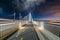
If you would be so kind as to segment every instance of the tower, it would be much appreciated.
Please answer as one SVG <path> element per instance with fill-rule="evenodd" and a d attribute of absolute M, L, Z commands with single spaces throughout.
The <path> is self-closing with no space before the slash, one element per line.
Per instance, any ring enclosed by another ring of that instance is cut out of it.
<path fill-rule="evenodd" d="M 33 21 L 31 13 L 29 13 L 29 21 Z"/>

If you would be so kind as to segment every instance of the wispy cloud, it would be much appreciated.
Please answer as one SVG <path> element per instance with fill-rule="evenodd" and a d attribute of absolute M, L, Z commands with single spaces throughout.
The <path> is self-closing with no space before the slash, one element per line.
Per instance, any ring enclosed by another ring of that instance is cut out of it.
<path fill-rule="evenodd" d="M 34 7 L 36 5 L 40 5 L 41 2 L 45 2 L 45 0 L 27 0 L 24 2 L 25 8 L 26 9 L 28 9 L 30 7 Z"/>

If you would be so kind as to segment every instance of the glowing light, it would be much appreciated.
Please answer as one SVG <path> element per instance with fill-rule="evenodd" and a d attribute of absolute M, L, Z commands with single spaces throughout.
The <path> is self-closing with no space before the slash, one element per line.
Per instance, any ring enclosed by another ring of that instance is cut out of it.
<path fill-rule="evenodd" d="M 40 27 L 38 27 L 38 29 L 43 30 L 44 30 L 44 22 L 40 22 Z"/>
<path fill-rule="evenodd" d="M 39 24 L 35 21 L 32 22 L 37 25 Z"/>
<path fill-rule="evenodd" d="M 41 22 L 41 29 L 44 30 L 44 22 Z"/>
<path fill-rule="evenodd" d="M 25 29 L 25 27 L 19 27 L 19 29 Z"/>
<path fill-rule="evenodd" d="M 23 29 L 26 28 L 21 26 L 21 21 L 19 24 L 19 29 Z"/>

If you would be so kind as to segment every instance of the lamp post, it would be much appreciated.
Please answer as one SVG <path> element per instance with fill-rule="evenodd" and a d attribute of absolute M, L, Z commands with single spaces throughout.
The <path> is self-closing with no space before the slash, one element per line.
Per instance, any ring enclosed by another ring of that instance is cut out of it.
<path fill-rule="evenodd" d="M 14 20 L 15 22 L 15 17 L 16 13 L 14 11 Z"/>
<path fill-rule="evenodd" d="M 20 12 L 19 15 L 19 21 L 20 19 L 19 23 L 18 32 L 16 36 L 17 38 L 19 36 L 21 28 L 21 20 L 20 20 L 22 17 Z"/>
<path fill-rule="evenodd" d="M 19 15 L 19 19 L 23 18 L 22 17 L 20 12 Z"/>

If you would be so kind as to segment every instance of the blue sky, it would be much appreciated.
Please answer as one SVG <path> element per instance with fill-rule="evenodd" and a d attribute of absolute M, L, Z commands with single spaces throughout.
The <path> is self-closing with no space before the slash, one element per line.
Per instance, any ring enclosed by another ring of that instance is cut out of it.
<path fill-rule="evenodd" d="M 7 19 L 13 19 L 14 18 L 14 12 L 16 12 L 16 16 L 15 17 L 16 17 L 16 19 L 19 19 L 19 14 L 21 14 L 22 18 L 25 16 L 27 16 L 31 12 L 32 13 L 32 16 L 34 19 L 38 19 L 38 20 L 45 20 L 45 19 L 48 20 L 48 19 L 60 19 L 60 12 L 59 11 L 60 11 L 60 8 L 59 7 L 60 7 L 60 1 L 59 0 L 44 0 L 44 2 L 38 3 L 39 5 L 35 5 L 35 4 L 33 4 L 34 6 L 29 6 L 30 3 L 28 5 L 25 4 L 25 6 L 24 5 L 20 5 L 23 6 L 23 8 L 20 8 L 19 7 L 17 8 L 15 4 L 12 4 L 14 2 L 10 0 L 7 1 L 2 1 L 2 0 L 0 1 L 0 18 L 7 18 Z M 55 8 L 55 6 L 57 7 Z M 26 8 L 27 7 L 27 9 Z M 25 8 L 23 9 L 23 8 Z M 12 3 L 11 2 L 12 2 Z M 27 2 L 28 3 L 28 2 Z M 20 4 L 21 4 L 21 3 Z M 18 4 L 17 4 L 18 5 Z M 32 4 L 31 4 L 32 5 Z M 25 7 L 26 6 L 26 7 Z M 28 6 L 28 7 L 27 6 Z M 56 13 L 55 13 L 56 12 Z M 55 15 L 56 14 L 56 15 Z"/>

